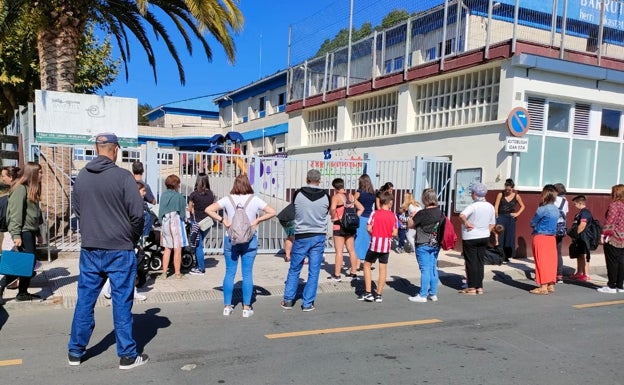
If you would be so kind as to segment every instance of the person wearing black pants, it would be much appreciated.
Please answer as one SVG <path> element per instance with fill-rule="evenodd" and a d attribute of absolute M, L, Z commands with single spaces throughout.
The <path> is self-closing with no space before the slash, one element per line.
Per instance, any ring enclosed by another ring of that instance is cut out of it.
<path fill-rule="evenodd" d="M 605 256 L 608 280 L 607 286 L 596 289 L 598 292 L 611 294 L 620 293 L 624 293 L 624 192 L 624 185 L 619 184 L 612 187 L 612 191 L 611 195 L 612 199 L 607 211 L 605 223 L 602 229 L 601 241 L 604 245 Z"/>
<path fill-rule="evenodd" d="M 491 231 L 494 227 L 496 222 L 494 206 L 485 200 L 487 192 L 487 188 L 483 183 L 478 183 L 471 186 L 471 193 L 474 201 L 463 210 L 459 216 L 462 223 L 462 244 L 466 267 L 467 281 L 467 288 L 459 291 L 460 294 L 472 295 L 483 294 L 484 260 Z"/>
<path fill-rule="evenodd" d="M 35 253 L 36 242 L 39 231 L 39 225 L 41 222 L 41 212 L 39 206 L 41 194 L 41 180 L 42 170 L 40 164 L 33 162 L 28 162 L 21 177 L 15 181 L 11 188 L 7 208 L 7 213 L 8 231 L 11 235 L 14 245 L 18 250 L 31 253 Z M 38 295 L 30 294 L 27 290 L 30 284 L 30 277 L 21 277 L 16 301 L 28 301 L 41 299 Z M 6 277 L 0 284 L 0 300 L 7 284 L 17 277 Z"/>

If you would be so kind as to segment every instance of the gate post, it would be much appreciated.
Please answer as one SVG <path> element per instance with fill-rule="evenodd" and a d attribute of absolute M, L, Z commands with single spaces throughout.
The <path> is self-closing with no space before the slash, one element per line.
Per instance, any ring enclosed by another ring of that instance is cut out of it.
<path fill-rule="evenodd" d="M 160 164 L 158 161 L 158 142 L 154 141 L 149 141 L 146 143 L 146 147 L 144 163 L 145 167 L 144 174 L 145 181 L 153 190 L 155 196 L 159 201 L 160 191 L 160 186 L 158 182 L 160 174 Z M 149 168 L 146 166 L 149 165 Z"/>

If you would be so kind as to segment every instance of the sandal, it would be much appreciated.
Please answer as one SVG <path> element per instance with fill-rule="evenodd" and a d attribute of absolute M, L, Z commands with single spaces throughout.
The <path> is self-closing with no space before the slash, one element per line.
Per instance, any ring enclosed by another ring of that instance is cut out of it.
<path fill-rule="evenodd" d="M 471 288 L 466 288 L 468 289 L 463 289 L 458 291 L 459 294 L 470 295 L 477 295 L 477 291 L 476 290 Z"/>
<path fill-rule="evenodd" d="M 555 285 L 551 284 L 550 283 L 547 287 L 547 292 L 551 293 L 554 292 L 555 292 Z"/>
<path fill-rule="evenodd" d="M 533 289 L 528 292 L 532 294 L 543 295 L 548 295 L 549 293 L 548 289 L 544 289 L 540 287 Z"/>
<path fill-rule="evenodd" d="M 478 288 L 477 290 L 476 288 L 476 293 L 477 295 L 481 295 L 485 293 L 484 292 L 482 288 Z"/>

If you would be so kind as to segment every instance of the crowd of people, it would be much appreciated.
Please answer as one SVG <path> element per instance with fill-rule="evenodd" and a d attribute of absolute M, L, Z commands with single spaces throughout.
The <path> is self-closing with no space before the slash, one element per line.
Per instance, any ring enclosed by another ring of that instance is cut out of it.
<path fill-rule="evenodd" d="M 330 225 L 335 251 L 333 271 L 328 278 L 337 282 L 346 279 L 359 279 L 358 273 L 363 272 L 363 291 L 356 293 L 359 301 L 382 302 L 391 250 L 414 253 L 420 272 L 419 291 L 407 299 L 412 302 L 438 301 L 438 259 L 446 216 L 439 206 L 437 191 L 428 188 L 421 192 L 419 203 L 412 192 L 403 192 L 401 202 L 396 204 L 394 186 L 389 181 L 376 191 L 368 174 L 360 175 L 356 192 L 347 192 L 343 178 L 333 179 L 331 195 L 321 187 L 321 172 L 313 169 L 307 172 L 306 183 L 293 194 L 287 215 L 278 214 L 286 236 L 286 261 L 289 265 L 281 307 L 290 311 L 298 299 L 298 288 L 303 265 L 308 264 L 308 274 L 301 296 L 301 309 L 305 312 L 314 311 L 320 273 Z M 72 208 L 80 222 L 81 242 L 78 296 L 68 346 L 69 365 L 81 365 L 95 323 L 93 309 L 100 293 L 111 300 L 120 369 L 130 369 L 147 363 L 150 357 L 139 352 L 132 334 L 132 302 L 147 298 L 136 291 L 137 258 L 136 250 L 152 221 L 147 203 L 154 204 L 156 199 L 142 177 L 144 170 L 140 161 L 133 164 L 131 173 L 115 165 L 120 145 L 115 134 L 105 133 L 96 136 L 95 145 L 98 156 L 84 167 L 77 176 L 72 195 Z M 166 191 L 161 194 L 157 219 L 161 224 L 160 245 L 164 248 L 163 267 L 158 279 L 168 279 L 171 255 L 174 279 L 187 279 L 181 269 L 181 249 L 190 245 L 195 247 L 196 261 L 189 274 L 205 275 L 203 242 L 215 221 L 225 228 L 223 251 L 226 266 L 223 281 L 223 316 L 230 316 L 236 311 L 233 301 L 234 281 L 240 260 L 242 279 L 242 318 L 253 317 L 253 267 L 258 248 L 257 229 L 259 224 L 277 215 L 276 210 L 255 193 L 246 174 L 237 175 L 228 196 L 217 199 L 211 190 L 208 175 L 199 173 L 194 190 L 187 198 L 180 194 L 180 177 L 170 174 L 165 180 Z M 596 239 L 595 221 L 582 194 L 571 199 L 577 212 L 570 228 L 565 225 L 569 209 L 565 186 L 548 184 L 541 191 L 539 205 L 530 222 L 536 286 L 530 294 L 547 295 L 555 291 L 555 285 L 563 281 L 562 240 L 571 237 L 569 256 L 577 259 L 577 270 L 568 278 L 589 281 L 590 254 L 597 243 L 603 243 L 608 276 L 608 285 L 597 289 L 602 293 L 624 293 L 624 185 L 613 186 L 610 203 L 603 226 Z M 458 216 L 462 230 L 462 252 L 465 263 L 465 285 L 458 293 L 465 295 L 483 295 L 484 265 L 494 249 L 503 264 L 516 256 L 516 222 L 526 207 L 512 180 L 507 178 L 493 205 L 485 199 L 489 189 L 482 183 L 473 184 L 470 190 L 473 201 Z M 7 209 L 8 232 L 3 235 L 3 249 L 12 248 L 34 253 L 41 223 L 41 165 L 30 162 L 21 170 L 11 166 L 2 168 L 2 182 L 10 188 Z M 37 295 L 28 293 L 30 277 L 20 277 L 16 302 L 37 299 Z M 0 280 L 0 302 L 5 288 L 18 277 L 3 276 Z M 195 235 L 188 238 L 185 222 L 187 215 L 195 228 Z M 360 223 L 346 223 L 347 215 L 357 215 Z M 378 281 L 373 283 L 374 264 L 378 266 Z"/>

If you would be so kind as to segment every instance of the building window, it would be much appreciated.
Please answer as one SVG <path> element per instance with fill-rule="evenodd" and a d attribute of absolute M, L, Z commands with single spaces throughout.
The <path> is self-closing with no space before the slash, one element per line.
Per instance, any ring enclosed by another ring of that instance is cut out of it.
<path fill-rule="evenodd" d="M 265 97 L 260 97 L 259 100 L 258 109 L 260 112 L 265 111 Z"/>
<path fill-rule="evenodd" d="M 286 94 L 284 93 L 280 93 L 278 96 L 278 105 L 280 106 L 285 104 L 285 100 Z"/>
<path fill-rule="evenodd" d="M 172 153 L 162 153 L 158 152 L 157 157 L 158 164 L 163 165 L 173 165 L 174 154 Z"/>
<path fill-rule="evenodd" d="M 393 63 L 392 60 L 386 60 L 385 63 L 385 73 L 387 74 L 392 72 L 392 67 Z"/>
<path fill-rule="evenodd" d="M 403 70 L 403 57 L 398 57 L 394 59 L 394 71 L 398 71 Z"/>
<path fill-rule="evenodd" d="M 602 111 L 600 131 L 600 136 L 619 138 L 620 127 L 622 118 L 622 112 L 614 110 L 607 109 L 603 109 Z"/>
<path fill-rule="evenodd" d="M 437 48 L 435 47 L 434 47 L 427 49 L 426 54 L 427 61 L 428 60 L 435 60 L 437 57 Z"/>
<path fill-rule="evenodd" d="M 398 93 L 393 92 L 364 99 L 353 101 L 352 115 L 353 127 L 352 125 L 353 139 L 364 139 L 392 135 L 396 134 Z"/>
<path fill-rule="evenodd" d="M 75 148 L 74 153 L 74 158 L 75 160 L 88 161 L 95 159 L 96 155 L 94 149 Z"/>
<path fill-rule="evenodd" d="M 491 68 L 462 74 L 440 80 L 418 85 L 415 92 L 416 106 L 416 131 L 423 131 L 492 121 L 498 119 L 498 108 L 500 80 L 500 67 Z"/>
<path fill-rule="evenodd" d="M 140 157 L 141 155 L 140 151 L 136 150 L 122 150 L 122 162 L 127 163 L 131 163 L 135 162 L 140 161 Z"/>
<path fill-rule="evenodd" d="M 570 115 L 571 105 L 566 103 L 552 102 L 552 101 L 548 103 L 548 107 L 547 130 L 549 131 L 566 133 L 569 132 L 570 122 Z"/>
<path fill-rule="evenodd" d="M 311 145 L 335 143 L 337 138 L 337 117 L 338 107 L 334 106 L 311 111 L 310 110 L 308 117 L 308 143 Z"/>

